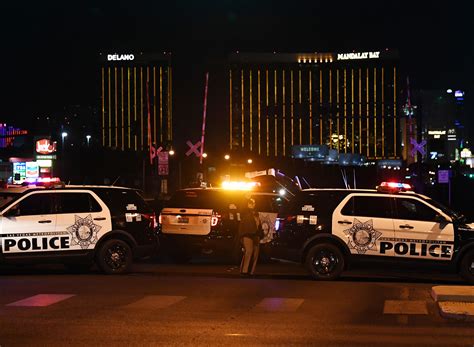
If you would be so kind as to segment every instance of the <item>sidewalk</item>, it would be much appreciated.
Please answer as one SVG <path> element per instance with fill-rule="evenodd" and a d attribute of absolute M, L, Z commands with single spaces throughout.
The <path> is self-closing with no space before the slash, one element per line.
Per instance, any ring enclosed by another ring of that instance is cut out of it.
<path fill-rule="evenodd" d="M 440 315 L 445 318 L 463 321 L 474 321 L 474 286 L 433 286 L 431 292 L 433 298 L 438 304 Z"/>

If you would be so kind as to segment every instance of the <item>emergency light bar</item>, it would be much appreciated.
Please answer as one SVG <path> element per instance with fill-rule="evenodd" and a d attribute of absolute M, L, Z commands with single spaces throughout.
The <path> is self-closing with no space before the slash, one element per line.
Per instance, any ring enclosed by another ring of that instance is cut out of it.
<path fill-rule="evenodd" d="M 411 185 L 407 183 L 397 182 L 382 182 L 377 188 L 378 190 L 383 191 L 387 191 L 391 192 L 396 191 L 409 191 L 413 190 Z"/>
<path fill-rule="evenodd" d="M 251 190 L 259 185 L 259 183 L 257 182 L 234 181 L 233 181 L 224 181 L 221 186 L 225 189 L 232 190 Z"/>

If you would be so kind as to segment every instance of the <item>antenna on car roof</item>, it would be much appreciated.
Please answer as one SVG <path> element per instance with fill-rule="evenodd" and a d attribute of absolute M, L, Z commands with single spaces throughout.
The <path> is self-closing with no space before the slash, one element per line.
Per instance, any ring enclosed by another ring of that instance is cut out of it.
<path fill-rule="evenodd" d="M 115 185 L 120 178 L 122 176 L 118 176 L 114 182 L 113 182 L 111 186 L 115 186 Z"/>

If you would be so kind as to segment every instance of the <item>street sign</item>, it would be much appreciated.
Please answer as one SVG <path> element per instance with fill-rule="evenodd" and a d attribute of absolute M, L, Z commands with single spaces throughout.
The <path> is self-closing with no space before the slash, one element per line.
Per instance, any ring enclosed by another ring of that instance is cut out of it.
<path fill-rule="evenodd" d="M 438 183 L 449 183 L 450 170 L 439 170 L 438 173 Z"/>
<path fill-rule="evenodd" d="M 156 148 L 152 145 L 150 145 L 150 164 L 153 165 L 153 159 L 164 149 L 161 146 L 157 148 Z"/>
<path fill-rule="evenodd" d="M 169 157 L 168 152 L 159 152 L 157 153 L 158 159 L 158 174 L 161 175 L 168 175 L 169 173 Z"/>
<path fill-rule="evenodd" d="M 416 155 L 418 151 L 421 155 L 425 155 L 426 152 L 425 151 L 424 147 L 426 144 L 427 143 L 426 140 L 422 140 L 419 144 L 414 138 L 410 138 L 410 142 L 413 147 L 411 150 L 411 156 L 413 157 L 417 156 Z"/>
<path fill-rule="evenodd" d="M 194 144 L 189 140 L 185 143 L 191 148 L 185 153 L 187 157 L 193 153 L 198 157 L 202 156 L 201 155 L 201 153 L 197 150 L 199 149 L 201 145 L 201 141 L 199 141 L 195 144 Z"/>

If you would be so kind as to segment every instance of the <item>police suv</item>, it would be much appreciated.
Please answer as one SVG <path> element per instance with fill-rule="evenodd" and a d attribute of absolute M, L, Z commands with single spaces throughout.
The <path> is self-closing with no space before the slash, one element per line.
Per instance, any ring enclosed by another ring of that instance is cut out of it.
<path fill-rule="evenodd" d="M 170 256 L 177 262 L 188 262 L 193 256 L 201 254 L 230 256 L 234 260 L 239 259 L 241 250 L 240 240 L 237 234 L 241 208 L 246 207 L 246 199 L 253 198 L 256 202 L 256 210 L 259 214 L 265 236 L 261 241 L 262 245 L 268 243 L 273 239 L 275 223 L 279 207 L 286 202 L 286 198 L 280 194 L 219 188 L 189 188 L 176 191 L 159 216 L 160 223 L 160 243 Z"/>
<path fill-rule="evenodd" d="M 72 270 L 87 270 L 94 261 L 105 274 L 116 274 L 126 272 L 130 267 L 133 259 L 152 255 L 156 250 L 157 246 L 156 222 L 154 213 L 148 206 L 136 190 L 126 188 L 97 186 L 64 186 L 59 188 L 48 189 L 25 188 L 21 191 L 8 189 L 0 191 L 0 263 L 62 263 Z"/>
<path fill-rule="evenodd" d="M 469 282 L 474 282 L 474 225 L 467 225 L 464 217 L 428 197 L 408 191 L 409 184 L 389 182 L 383 184 L 376 190 L 309 189 L 301 191 L 290 203 L 282 208 L 276 223 L 276 233 L 272 245 L 272 253 L 274 257 L 303 262 L 315 279 L 330 280 L 337 278 L 352 263 L 360 261 L 373 265 L 375 261 L 415 264 L 420 265 L 433 265 L 438 269 L 456 270 Z"/>

